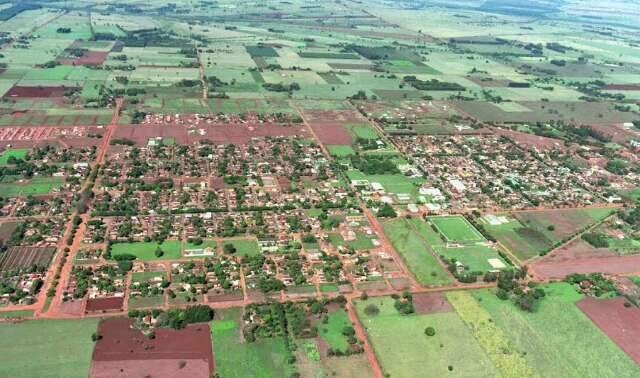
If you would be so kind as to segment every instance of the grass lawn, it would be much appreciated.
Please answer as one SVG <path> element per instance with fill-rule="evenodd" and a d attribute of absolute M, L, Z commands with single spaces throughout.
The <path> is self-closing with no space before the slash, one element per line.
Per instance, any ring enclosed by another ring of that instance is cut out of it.
<path fill-rule="evenodd" d="M 124 254 L 131 254 L 136 256 L 140 260 L 146 261 L 147 260 L 165 260 L 178 259 L 181 257 L 180 250 L 180 246 L 181 242 L 178 240 L 168 240 L 161 244 L 154 242 L 114 243 L 111 249 L 111 257 Z M 160 257 L 156 257 L 155 252 L 159 246 L 164 251 L 164 255 Z"/>
<path fill-rule="evenodd" d="M 329 283 L 321 283 L 319 287 L 321 292 L 325 293 L 325 292 L 329 293 L 334 292 L 338 292 L 339 290 L 339 288 L 337 284 Z"/>
<path fill-rule="evenodd" d="M 158 308 L 162 307 L 165 303 L 163 295 L 158 295 L 156 296 L 151 296 L 145 297 L 139 296 L 129 297 L 128 302 L 128 306 L 130 309 L 151 308 Z"/>
<path fill-rule="evenodd" d="M 14 324 L 0 324 L 0 355 L 2 355 L 2 362 L 0 366 L 0 376 L 7 377 L 88 377 L 92 353 L 94 344 L 91 339 L 91 335 L 96 331 L 99 320 L 98 318 L 87 318 L 85 319 L 63 320 L 35 320 Z"/>
<path fill-rule="evenodd" d="M 30 195 L 36 195 L 47 194 L 60 187 L 64 184 L 64 178 L 60 177 L 35 177 L 23 183 L 12 182 L 0 183 L 0 193 L 5 196 L 9 197 L 13 197 L 21 195 L 25 196 Z"/>
<path fill-rule="evenodd" d="M 320 322 L 317 324 L 318 328 L 318 335 L 327 342 L 332 349 L 337 350 L 346 351 L 349 346 L 347 339 L 347 337 L 342 334 L 343 328 L 352 325 L 345 310 L 341 308 L 328 314 L 328 320 L 327 324 Z"/>
<path fill-rule="evenodd" d="M 540 376 L 585 377 L 628 377 L 640 375 L 640 368 L 600 330 L 588 318 L 575 304 L 583 296 L 567 283 L 557 283 L 546 286 L 547 296 L 540 302 L 539 307 L 534 313 L 522 312 L 511 303 L 501 301 L 489 289 L 474 291 L 473 295 L 484 309 L 489 313 L 494 322 L 509 338 L 515 351 L 519 353 L 526 353 L 525 358 Z"/>
<path fill-rule="evenodd" d="M 354 155 L 356 152 L 351 146 L 347 145 L 326 145 L 326 147 L 328 151 L 332 156 L 340 158 L 340 157 L 344 157 L 352 155 Z"/>
<path fill-rule="evenodd" d="M 409 193 L 414 200 L 418 196 L 418 186 L 424 182 L 424 180 L 419 178 L 409 178 L 401 174 L 366 175 L 357 170 L 347 170 L 347 175 L 350 180 L 367 180 L 370 182 L 377 182 L 381 184 L 387 193 Z"/>
<path fill-rule="evenodd" d="M 9 149 L 0 154 L 0 165 L 6 165 L 8 164 L 8 160 L 11 156 L 12 157 L 19 159 L 23 159 L 28 153 L 30 149 L 26 148 L 21 148 L 19 149 Z"/>
<path fill-rule="evenodd" d="M 409 224 L 407 220 L 403 218 L 400 218 L 388 221 L 383 224 L 385 233 L 390 240 L 397 252 L 401 255 L 405 262 L 420 284 L 425 285 L 439 285 L 453 282 L 452 277 L 448 274 L 434 255 L 430 251 L 424 240 L 420 236 Z"/>
<path fill-rule="evenodd" d="M 14 310 L 16 311 L 12 311 L 0 312 L 0 318 L 5 318 L 24 317 L 29 317 L 33 316 L 33 311 L 31 310 Z"/>
<path fill-rule="evenodd" d="M 394 377 L 413 377 L 420 375 L 439 377 L 453 376 L 468 377 L 490 377 L 499 376 L 494 366 L 473 336 L 470 330 L 454 311 L 430 314 L 400 315 L 394 307 L 394 300 L 389 297 L 379 297 L 356 302 L 356 309 L 362 323 L 365 328 L 384 373 Z M 368 304 L 375 304 L 380 310 L 379 315 L 369 316 L 363 311 Z M 429 326 L 434 327 L 436 334 L 430 337 L 425 335 L 424 330 Z M 449 365 L 454 369 L 449 371 Z"/>
<path fill-rule="evenodd" d="M 357 250 L 372 249 L 374 246 L 371 238 L 367 237 L 367 235 L 363 233 L 356 233 L 356 239 L 349 241 L 345 241 L 342 236 L 338 233 L 332 233 L 328 235 L 330 243 L 337 247 L 342 245 L 346 245 L 348 247 L 352 247 Z"/>
<path fill-rule="evenodd" d="M 216 311 L 216 317 L 221 318 L 211 322 L 212 341 L 216 368 L 216 372 L 222 377 L 236 377 L 240 378 L 249 377 L 287 377 L 292 373 L 293 368 L 286 360 L 286 349 L 283 338 L 260 339 L 250 343 L 241 341 L 239 324 L 241 312 L 240 308 Z"/>
<path fill-rule="evenodd" d="M 215 250 L 217 246 L 216 241 L 211 239 L 203 239 L 202 243 L 198 245 L 187 241 L 184 242 L 184 250 L 195 249 L 199 249 L 212 248 L 215 252 Z"/>
<path fill-rule="evenodd" d="M 230 240 L 223 240 L 222 242 L 223 248 L 225 244 L 232 244 L 236 249 L 235 255 L 241 256 L 246 255 L 253 256 L 262 253 L 256 239 L 232 239 Z"/>
<path fill-rule="evenodd" d="M 132 281 L 135 282 L 144 282 L 148 281 L 157 277 L 166 277 L 166 272 L 158 271 L 159 272 L 151 271 L 146 271 L 144 272 L 136 272 L 132 273 Z"/>
<path fill-rule="evenodd" d="M 428 220 L 437 227 L 441 234 L 450 242 L 463 243 L 467 243 L 480 241 L 484 241 L 485 239 L 480 232 L 475 229 L 463 216 L 437 216 L 435 217 L 429 217 Z"/>

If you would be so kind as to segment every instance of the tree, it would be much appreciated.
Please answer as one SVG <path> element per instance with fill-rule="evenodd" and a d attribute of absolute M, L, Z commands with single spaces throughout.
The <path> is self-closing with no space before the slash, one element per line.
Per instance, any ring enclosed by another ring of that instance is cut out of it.
<path fill-rule="evenodd" d="M 378 307 L 374 304 L 370 304 L 366 306 L 364 310 L 365 314 L 369 316 L 374 316 L 378 315 L 380 311 Z"/>
<path fill-rule="evenodd" d="M 397 215 L 395 211 L 392 206 L 387 203 L 386 203 L 378 210 L 377 215 L 378 217 L 395 218 Z"/>
<path fill-rule="evenodd" d="M 233 254 L 237 252 L 237 251 L 236 247 L 232 244 L 230 243 L 228 243 L 224 245 L 223 248 L 224 253 L 229 254 Z"/>
<path fill-rule="evenodd" d="M 433 327 L 429 326 L 430 327 L 426 327 L 424 331 L 427 336 L 434 336 L 436 333 L 435 329 Z"/>
<path fill-rule="evenodd" d="M 157 258 L 159 258 L 163 256 L 164 255 L 164 251 L 159 247 L 157 247 L 154 253 Z"/>

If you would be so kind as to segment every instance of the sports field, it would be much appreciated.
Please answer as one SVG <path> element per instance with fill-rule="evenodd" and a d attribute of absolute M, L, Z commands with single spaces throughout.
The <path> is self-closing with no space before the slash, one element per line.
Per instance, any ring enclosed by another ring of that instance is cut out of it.
<path fill-rule="evenodd" d="M 438 260 L 431 252 L 424 239 L 411 227 L 406 219 L 400 218 L 385 222 L 383 225 L 385 234 L 389 239 L 398 253 L 401 255 L 406 264 L 420 284 L 425 285 L 440 285 L 453 282 L 453 279 L 444 268 Z"/>
<path fill-rule="evenodd" d="M 35 320 L 12 324 L 8 323 L 0 323 L 0 353 L 2 361 L 0 365 L 0 376 L 7 377 L 87 377 L 89 370 L 94 343 L 91 339 L 91 335 L 96 331 L 99 319 L 95 318 L 63 320 Z"/>
<path fill-rule="evenodd" d="M 492 259 L 500 261 L 506 266 L 506 264 L 496 249 L 485 241 L 481 241 L 459 245 L 448 245 L 441 239 L 441 233 L 436 231 L 428 224 L 420 218 L 414 217 L 409 221 L 411 225 L 431 247 L 437 254 L 447 259 L 454 259 L 462 263 L 466 267 L 469 272 L 483 272 L 495 270 L 496 266 L 490 264 L 488 260 Z M 471 228 L 473 225 L 468 224 Z M 472 229 L 477 232 L 475 228 Z"/>
<path fill-rule="evenodd" d="M 111 255 L 112 257 L 124 254 L 130 254 L 135 255 L 137 259 L 145 261 L 148 260 L 166 260 L 177 259 L 181 257 L 180 250 L 181 242 L 177 240 L 167 240 L 161 244 L 154 242 L 115 243 L 111 246 Z M 164 252 L 162 256 L 158 257 L 155 254 L 158 247 Z"/>
<path fill-rule="evenodd" d="M 449 242 L 456 243 L 472 243 L 485 240 L 481 233 L 476 230 L 463 216 L 437 216 L 435 217 L 427 217 L 428 221 L 435 225 L 439 231 Z"/>
<path fill-rule="evenodd" d="M 239 378 L 250 377 L 272 378 L 289 376 L 292 372 L 293 368 L 286 360 L 287 353 L 283 339 L 277 337 L 266 339 L 260 339 L 251 343 L 242 341 L 240 333 L 240 323 L 241 308 L 221 310 L 215 314 L 217 319 L 210 323 L 216 371 L 222 377 L 235 377 Z"/>
<path fill-rule="evenodd" d="M 401 315 L 394 307 L 394 300 L 390 297 L 378 297 L 354 303 L 361 322 L 366 329 L 376 355 L 384 372 L 392 377 L 415 377 L 418 371 L 436 377 L 448 376 L 471 377 L 493 377 L 499 375 L 493 364 L 482 349 L 467 326 L 454 311 L 424 314 Z M 378 315 L 367 315 L 364 310 L 369 305 L 375 305 L 380 311 Z M 427 336 L 424 332 L 426 327 L 433 327 L 436 332 L 435 336 Z"/>

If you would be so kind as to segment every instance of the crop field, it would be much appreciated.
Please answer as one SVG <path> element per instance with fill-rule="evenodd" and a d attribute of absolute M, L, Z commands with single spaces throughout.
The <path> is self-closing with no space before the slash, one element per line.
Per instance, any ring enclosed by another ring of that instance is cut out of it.
<path fill-rule="evenodd" d="M 27 321 L 15 324 L 7 323 L 0 323 L 0 332 L 3 336 L 0 340 L 0 350 L 3 356 L 3 362 L 0 366 L 0 376 L 25 377 L 60 375 L 67 377 L 86 377 L 89 370 L 93 345 L 91 335 L 96 331 L 99 319 L 95 318 L 64 320 L 37 320 Z"/>
<path fill-rule="evenodd" d="M 583 209 L 555 210 L 528 212 L 519 212 L 512 217 L 508 217 L 504 223 L 493 225 L 485 222 L 484 226 L 490 234 L 503 244 L 519 258 L 528 259 L 550 249 L 557 243 L 573 235 L 586 227 L 597 222 L 611 214 L 613 209 Z"/>
<path fill-rule="evenodd" d="M 22 247 L 11 247 L 5 252 L 4 252 L 0 258 L 0 271 L 14 269 L 29 268 L 33 266 L 47 267 L 56 251 L 55 248 L 48 248 L 24 246 Z"/>
<path fill-rule="evenodd" d="M 497 375 L 496 369 L 463 321 L 454 311 L 421 314 L 401 315 L 394 307 L 394 300 L 389 297 L 378 297 L 363 301 L 356 301 L 356 308 L 359 318 L 366 330 L 384 372 L 395 377 L 413 377 L 417 371 L 427 371 L 437 376 L 453 374 L 459 376 L 492 377 Z M 365 308 L 371 305 L 375 306 L 380 310 L 378 315 L 366 315 Z M 425 327 L 434 327 L 436 336 L 428 336 L 424 334 Z M 469 358 L 459 358 L 463 355 Z"/>
<path fill-rule="evenodd" d="M 419 233 L 412 228 L 407 220 L 403 219 L 395 219 L 397 220 L 388 221 L 383 224 L 386 235 L 400 255 L 401 255 L 408 267 L 419 282 L 423 285 L 438 285 L 450 283 L 453 279 L 444 268 L 438 260 L 432 253 L 426 241 L 421 237 Z"/>
<path fill-rule="evenodd" d="M 547 297 L 540 303 L 540 307 L 533 313 L 527 313 L 517 309 L 513 304 L 503 302 L 487 289 L 474 292 L 473 296 L 484 310 L 488 313 L 495 324 L 508 339 L 513 352 L 523 356 L 535 372 L 543 376 L 559 374 L 566 376 L 582 376 L 586 375 L 609 376 L 630 376 L 638 374 L 640 368 L 595 325 L 588 318 L 575 304 L 583 297 L 572 287 L 564 282 L 546 286 Z"/>
<path fill-rule="evenodd" d="M 174 240 L 167 240 L 161 244 L 154 242 L 114 243 L 111 248 L 111 256 L 114 257 L 119 255 L 130 254 L 136 256 L 136 258 L 143 261 L 150 260 L 166 260 L 177 259 L 181 257 L 180 248 L 181 246 L 180 241 Z M 160 256 L 156 256 L 156 252 L 159 248 L 164 253 Z"/>

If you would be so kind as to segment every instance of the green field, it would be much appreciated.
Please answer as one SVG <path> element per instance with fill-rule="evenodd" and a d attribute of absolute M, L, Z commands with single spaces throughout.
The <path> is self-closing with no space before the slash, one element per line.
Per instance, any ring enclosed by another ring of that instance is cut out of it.
<path fill-rule="evenodd" d="M 181 257 L 180 250 L 181 241 L 177 240 L 168 240 L 161 244 L 154 242 L 114 243 L 111 248 L 111 256 L 113 257 L 118 255 L 127 254 L 135 255 L 137 259 L 145 261 L 150 260 L 167 260 L 178 259 Z M 161 257 L 156 257 L 155 252 L 158 247 L 162 249 L 164 253 Z"/>
<path fill-rule="evenodd" d="M 4 318 L 23 317 L 32 317 L 33 315 L 33 311 L 31 310 L 17 310 L 13 311 L 10 311 L 0 312 L 0 318 Z"/>
<path fill-rule="evenodd" d="M 418 373 L 436 377 L 447 376 L 472 377 L 491 377 L 498 376 L 496 369 L 465 324 L 454 311 L 441 313 L 401 315 L 394 307 L 394 300 L 389 297 L 380 297 L 356 302 L 356 309 L 361 322 L 366 329 L 376 355 L 384 372 L 392 377 L 415 377 Z M 364 312 L 365 307 L 371 304 L 377 306 L 381 312 L 371 317 Z M 436 336 L 426 336 L 424 332 L 426 327 L 434 327 Z"/>
<path fill-rule="evenodd" d="M 472 293 L 481 306 L 489 313 L 493 321 L 508 337 L 512 345 L 513 351 L 522 355 L 540 376 L 559 376 L 626 377 L 637 376 L 640 372 L 640 368 L 574 305 L 582 296 L 569 285 L 562 282 L 546 286 L 547 296 L 540 303 L 538 309 L 533 313 L 522 312 L 511 303 L 499 300 L 490 290 L 480 290 Z"/>
<path fill-rule="evenodd" d="M 21 148 L 19 149 L 10 149 L 6 150 L 0 154 L 0 166 L 9 164 L 8 163 L 8 158 L 13 157 L 17 159 L 23 159 L 27 155 L 30 150 L 31 149 L 25 148 Z"/>
<path fill-rule="evenodd" d="M 4 182 L 0 183 L 0 193 L 5 196 L 11 197 L 48 194 L 61 187 L 65 183 L 64 178 L 60 177 L 35 177 L 24 182 Z"/>
<path fill-rule="evenodd" d="M 451 283 L 453 279 L 444 268 L 435 256 L 431 252 L 424 239 L 410 225 L 406 219 L 394 219 L 383 224 L 385 233 L 393 245 L 396 250 L 402 257 L 406 264 L 420 284 L 425 285 L 439 285 Z"/>
<path fill-rule="evenodd" d="M 261 253 L 261 251 L 256 239 L 228 239 L 221 242 L 223 246 L 226 244 L 232 244 L 236 249 L 235 254 L 239 256 L 249 255 L 250 256 L 257 255 Z"/>
<path fill-rule="evenodd" d="M 0 323 L 0 353 L 3 357 L 0 366 L 0 376 L 11 377 L 88 377 L 92 352 L 94 344 L 90 336 L 96 331 L 99 320 L 98 318 L 88 318 L 86 319 L 64 320 L 47 320 L 27 321 L 15 324 L 5 323 Z"/>
<path fill-rule="evenodd" d="M 339 310 L 332 311 L 328 313 L 328 320 L 327 324 L 321 323 L 323 322 L 318 323 L 318 335 L 327 342 L 332 349 L 337 350 L 346 351 L 349 345 L 346 337 L 342 334 L 343 328 L 352 325 L 345 310 L 343 309 L 337 309 Z"/>
<path fill-rule="evenodd" d="M 329 153 L 333 156 L 339 158 L 353 155 L 357 152 L 351 146 L 347 145 L 326 145 L 326 147 Z"/>
<path fill-rule="evenodd" d="M 293 367 L 287 363 L 286 358 L 287 354 L 283 338 L 260 339 L 251 343 L 241 341 L 240 328 L 239 324 L 241 309 L 236 309 L 221 310 L 216 313 L 217 319 L 211 322 L 211 329 L 216 371 L 221 377 L 235 377 L 239 378 L 250 377 L 266 378 L 271 377 L 285 377 L 291 374 Z"/>

